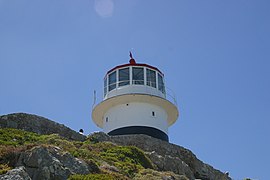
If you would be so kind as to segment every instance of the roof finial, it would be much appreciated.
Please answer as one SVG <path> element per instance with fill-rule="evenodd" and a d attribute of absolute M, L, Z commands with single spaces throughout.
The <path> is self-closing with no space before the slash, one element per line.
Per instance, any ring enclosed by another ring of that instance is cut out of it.
<path fill-rule="evenodd" d="M 129 60 L 130 64 L 136 64 L 135 58 L 134 60 L 133 58 L 131 50 L 129 53 L 131 54 L 129 54 L 130 58 L 130 62 Z"/>

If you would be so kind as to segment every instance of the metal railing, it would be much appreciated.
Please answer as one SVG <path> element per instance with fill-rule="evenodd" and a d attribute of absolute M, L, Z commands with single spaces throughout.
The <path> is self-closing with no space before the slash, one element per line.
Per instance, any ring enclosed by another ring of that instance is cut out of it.
<path fill-rule="evenodd" d="M 177 108 L 178 106 L 177 99 L 176 95 L 173 90 L 165 86 L 164 86 L 166 90 L 165 93 L 166 91 L 166 99 L 173 103 Z"/>
<path fill-rule="evenodd" d="M 107 93 L 116 89 L 121 88 L 128 85 L 140 85 L 150 87 L 157 89 L 161 92 L 166 95 L 165 91 L 165 87 L 163 84 L 162 86 L 157 84 L 156 82 L 150 81 L 139 80 L 135 80 L 129 81 L 131 80 L 126 80 L 124 81 L 120 81 L 113 83 L 110 84 L 104 87 L 104 97 L 105 97 Z"/>
<path fill-rule="evenodd" d="M 96 93 L 98 92 L 94 91 L 94 97 L 93 108 L 96 103 L 97 102 L 101 102 L 110 92 L 114 92 L 116 94 L 121 94 L 116 91 L 119 91 L 128 86 L 140 86 L 140 88 L 145 88 L 144 90 L 147 94 L 156 96 L 158 94 L 156 93 L 152 93 L 154 92 L 153 89 L 154 89 L 163 94 L 165 96 L 162 98 L 166 99 L 171 102 L 177 107 L 178 107 L 177 99 L 175 93 L 169 88 L 163 85 L 161 88 L 158 87 L 158 84 L 154 83 L 150 81 L 137 80 L 133 80 L 132 83 L 128 80 L 129 81 L 119 81 L 115 83 L 110 84 L 104 87 L 102 95 L 96 95 L 100 93 Z M 108 87 L 115 87 L 109 91 Z M 155 87 L 149 85 L 153 85 L 154 84 L 157 86 Z M 164 90 L 162 91 L 158 89 L 160 89 Z"/>

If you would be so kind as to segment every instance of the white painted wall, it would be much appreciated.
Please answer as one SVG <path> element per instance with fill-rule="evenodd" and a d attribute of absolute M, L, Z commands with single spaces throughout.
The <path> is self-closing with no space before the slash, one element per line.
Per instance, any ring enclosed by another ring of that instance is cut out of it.
<path fill-rule="evenodd" d="M 147 103 L 131 102 L 132 103 L 118 105 L 111 108 L 106 112 L 103 118 L 104 125 L 103 127 L 105 132 L 107 133 L 115 129 L 128 126 L 144 126 L 157 128 L 167 134 L 168 134 L 168 129 L 167 116 L 168 118 L 166 111 L 161 108 L 161 107 Z M 155 114 L 154 118 L 152 114 L 153 110 Z M 108 120 L 106 123 L 106 118 L 108 118 Z"/>

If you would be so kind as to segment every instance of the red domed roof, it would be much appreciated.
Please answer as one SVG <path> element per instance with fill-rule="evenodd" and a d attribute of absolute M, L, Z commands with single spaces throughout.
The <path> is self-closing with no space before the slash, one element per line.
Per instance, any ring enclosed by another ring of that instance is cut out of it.
<path fill-rule="evenodd" d="M 106 73 L 108 74 L 113 71 L 117 69 L 123 68 L 124 67 L 133 66 L 146 67 L 157 71 L 163 75 L 163 73 L 157 68 L 153 66 L 146 64 L 135 63 L 137 62 L 132 58 L 131 60 L 130 58 L 130 63 L 121 65 L 119 65 L 113 68 Z"/>

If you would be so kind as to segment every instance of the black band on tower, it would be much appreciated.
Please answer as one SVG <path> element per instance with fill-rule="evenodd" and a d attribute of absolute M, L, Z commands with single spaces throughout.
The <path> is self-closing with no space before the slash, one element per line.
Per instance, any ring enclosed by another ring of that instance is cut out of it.
<path fill-rule="evenodd" d="M 155 138 L 163 140 L 168 142 L 168 135 L 162 131 L 158 129 L 152 127 L 140 126 L 127 126 L 129 127 L 125 127 L 119 128 L 109 132 L 108 135 L 114 136 L 115 135 L 122 135 L 139 134 L 143 134 L 148 135 Z"/>

